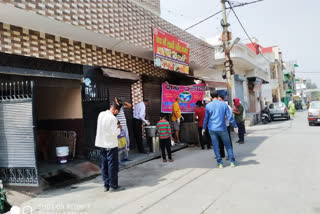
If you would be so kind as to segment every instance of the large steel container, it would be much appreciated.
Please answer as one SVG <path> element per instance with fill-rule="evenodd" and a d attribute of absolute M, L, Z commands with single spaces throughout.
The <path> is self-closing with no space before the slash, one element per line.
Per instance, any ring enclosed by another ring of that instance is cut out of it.
<path fill-rule="evenodd" d="M 147 137 L 156 137 L 156 126 L 145 126 L 146 132 Z"/>

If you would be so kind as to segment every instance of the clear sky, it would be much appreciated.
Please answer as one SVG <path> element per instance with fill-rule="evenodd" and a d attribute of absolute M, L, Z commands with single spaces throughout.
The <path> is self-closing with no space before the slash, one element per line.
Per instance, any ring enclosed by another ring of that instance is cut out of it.
<path fill-rule="evenodd" d="M 235 11 L 242 22 L 250 37 L 255 37 L 263 47 L 273 46 L 277 45 L 281 48 L 283 55 L 284 61 L 297 60 L 299 67 L 296 72 L 298 77 L 310 78 L 320 86 L 320 0 L 264 0 L 264 1 L 242 7 L 235 8 Z M 161 16 L 170 22 L 184 29 L 214 13 L 221 10 L 221 5 L 220 0 L 161 0 Z M 222 15 L 220 14 L 213 18 L 187 31 L 204 38 L 210 38 L 221 34 L 222 30 L 220 23 Z M 230 29 L 233 33 L 233 37 L 240 37 L 245 44 L 249 41 L 241 28 L 232 12 L 227 11 L 229 22 L 231 25 Z M 237 0 L 242 3 L 254 0 Z M 316 74 L 300 72 L 319 72 Z"/>

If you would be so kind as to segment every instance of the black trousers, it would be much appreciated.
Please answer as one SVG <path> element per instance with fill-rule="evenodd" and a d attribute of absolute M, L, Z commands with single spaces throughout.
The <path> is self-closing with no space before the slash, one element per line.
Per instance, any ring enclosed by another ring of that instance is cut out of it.
<path fill-rule="evenodd" d="M 133 118 L 133 131 L 134 139 L 135 141 L 139 152 L 141 153 L 145 152 L 144 149 L 143 145 L 142 132 L 142 120 L 140 120 Z"/>
<path fill-rule="evenodd" d="M 244 122 L 240 122 L 238 123 L 237 121 L 238 130 L 238 134 L 239 140 L 240 142 L 244 142 L 244 132 L 245 134 Z"/>
<path fill-rule="evenodd" d="M 205 147 L 205 145 L 207 145 L 207 149 L 210 149 L 211 147 L 211 139 L 209 135 L 208 131 L 207 129 L 204 135 L 202 135 L 202 127 L 198 127 L 198 132 L 200 140 L 201 148 L 204 149 Z"/>
<path fill-rule="evenodd" d="M 224 145 L 220 137 L 219 138 L 219 146 L 220 154 L 221 158 L 224 158 L 225 156 L 225 152 Z M 229 135 L 231 146 L 233 148 L 231 136 L 231 130 L 230 126 L 227 126 L 227 130 Z"/>
<path fill-rule="evenodd" d="M 169 160 L 170 159 L 172 159 L 171 150 L 171 139 L 169 138 L 165 138 L 167 139 L 160 139 L 160 146 L 162 153 L 162 157 L 165 161 L 166 159 L 165 148 L 167 151 Z"/>
<path fill-rule="evenodd" d="M 111 188 L 117 188 L 118 186 L 118 174 L 119 170 L 118 153 L 118 148 L 116 147 L 117 148 L 107 149 L 102 149 L 101 152 L 101 167 L 102 177 L 104 182 L 104 186 L 107 188 L 113 187 Z"/>

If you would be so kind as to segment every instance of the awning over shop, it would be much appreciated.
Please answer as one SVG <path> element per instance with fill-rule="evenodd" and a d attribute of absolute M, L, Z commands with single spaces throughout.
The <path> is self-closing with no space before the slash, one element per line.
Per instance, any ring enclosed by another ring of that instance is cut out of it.
<path fill-rule="evenodd" d="M 101 68 L 103 75 L 111 78 L 124 79 L 136 81 L 140 79 L 138 75 L 137 74 L 125 71 L 113 69 L 107 68 Z"/>
<path fill-rule="evenodd" d="M 12 67 L 0 66 L 0 74 L 4 74 L 17 75 L 23 76 L 42 77 L 54 78 L 65 79 L 76 80 L 80 80 L 84 77 L 83 76 L 79 74 L 75 74 L 59 72 L 55 72 L 40 70 L 33 69 L 19 68 Z"/>
<path fill-rule="evenodd" d="M 227 82 L 223 82 L 212 80 L 205 80 L 206 86 L 210 88 L 227 88 L 228 86 Z"/>
<path fill-rule="evenodd" d="M 263 84 L 268 84 L 269 82 L 259 77 L 247 77 L 248 82 L 249 81 L 254 81 L 252 82 L 256 81 L 257 78 L 262 80 L 263 82 Z"/>

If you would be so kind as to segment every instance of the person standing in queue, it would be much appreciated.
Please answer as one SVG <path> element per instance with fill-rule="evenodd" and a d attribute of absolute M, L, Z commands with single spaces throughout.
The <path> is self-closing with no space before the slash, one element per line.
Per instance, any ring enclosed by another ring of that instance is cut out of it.
<path fill-rule="evenodd" d="M 160 146 L 162 154 L 163 162 L 167 162 L 165 151 L 166 148 L 168 156 L 170 162 L 173 162 L 171 151 L 171 127 L 169 123 L 166 119 L 166 115 L 163 113 L 161 113 L 160 116 L 160 120 L 156 125 L 156 129 L 159 134 L 160 140 Z"/>
<path fill-rule="evenodd" d="M 214 99 L 210 103 L 206 105 L 206 110 L 204 122 L 202 127 L 208 127 L 210 136 L 211 136 L 214 152 L 216 156 L 217 162 L 219 168 L 223 168 L 223 163 L 222 159 L 220 155 L 219 142 L 218 138 L 221 138 L 222 141 L 227 150 L 228 156 L 230 159 L 230 166 L 233 167 L 236 165 L 233 150 L 231 146 L 230 139 L 227 130 L 225 119 L 226 117 L 233 125 L 235 129 L 237 129 L 237 125 L 227 104 L 218 100 L 219 96 L 216 91 L 212 91 L 210 96 Z M 202 128 L 202 135 L 204 135 L 206 130 Z"/>
<path fill-rule="evenodd" d="M 149 104 L 149 99 L 145 99 L 141 102 L 140 102 L 135 106 L 133 114 L 133 130 L 134 138 L 138 148 L 138 151 L 141 153 L 145 153 L 145 154 L 149 153 L 144 150 L 142 135 L 142 123 L 145 123 L 146 125 L 150 125 L 149 120 L 148 122 L 145 118 L 146 111 L 146 108 Z"/>
<path fill-rule="evenodd" d="M 176 97 L 176 103 L 175 101 L 172 107 L 172 115 L 171 119 L 173 123 L 173 128 L 175 132 L 175 143 L 177 144 L 181 144 L 179 133 L 180 131 L 180 123 L 183 118 L 181 114 L 181 110 L 179 105 L 181 101 L 181 99 L 180 97 Z"/>
<path fill-rule="evenodd" d="M 235 120 L 239 129 L 238 133 L 239 141 L 238 139 L 237 143 L 242 144 L 244 144 L 244 131 L 245 133 L 244 126 L 244 120 L 243 116 L 244 112 L 244 109 L 241 103 L 239 98 L 235 98 L 233 99 L 235 108 L 234 108 L 233 112 L 235 115 Z"/>
<path fill-rule="evenodd" d="M 231 147 L 233 148 L 231 134 L 231 129 L 229 120 L 228 120 L 226 116 L 226 120 L 225 118 L 228 133 L 230 140 Z M 219 142 L 220 154 L 222 158 L 226 156 L 225 155 L 224 147 L 223 143 L 219 137 Z M 230 111 L 232 112 L 232 110 L 231 106 L 229 106 L 227 101 L 225 101 L 224 96 L 220 95 L 222 96 L 219 96 L 219 100 L 226 103 L 227 104 Z M 229 160 L 229 157 L 227 157 L 226 160 Z"/>
<path fill-rule="evenodd" d="M 197 107 L 198 107 L 195 111 L 195 118 L 198 122 L 198 130 L 200 141 L 201 149 L 203 150 L 205 149 L 205 145 L 207 145 L 207 149 L 210 149 L 211 147 L 208 138 L 208 134 L 207 130 L 204 136 L 202 136 L 202 128 L 205 115 L 205 108 L 202 102 L 200 100 L 196 102 Z"/>
<path fill-rule="evenodd" d="M 109 110 L 101 112 L 98 117 L 97 126 L 97 131 L 95 141 L 95 146 L 101 148 L 101 166 L 102 176 L 104 183 L 104 189 L 106 193 L 108 191 L 111 192 L 124 190 L 124 188 L 118 185 L 118 174 L 119 170 L 118 153 L 118 136 L 122 127 L 118 123 L 116 116 L 119 113 L 121 106 L 116 104 L 112 104 Z"/>
<path fill-rule="evenodd" d="M 127 122 L 125 114 L 124 109 L 128 109 L 132 107 L 132 104 L 129 103 L 124 101 L 120 98 L 115 97 L 115 103 L 118 105 L 122 106 L 118 115 L 116 116 L 117 118 L 120 122 L 120 124 L 125 133 L 126 143 L 127 141 L 126 147 L 123 152 L 125 155 L 123 161 L 129 161 L 129 157 L 130 143 L 130 138 L 128 129 Z"/>

